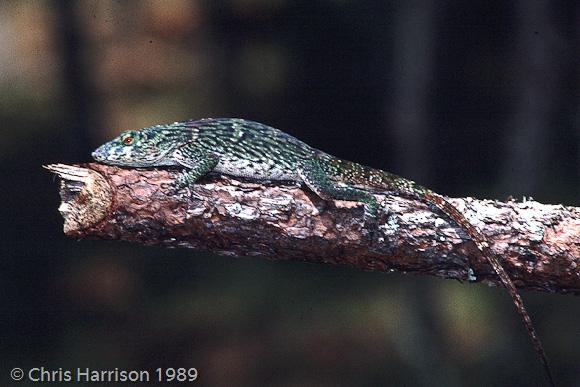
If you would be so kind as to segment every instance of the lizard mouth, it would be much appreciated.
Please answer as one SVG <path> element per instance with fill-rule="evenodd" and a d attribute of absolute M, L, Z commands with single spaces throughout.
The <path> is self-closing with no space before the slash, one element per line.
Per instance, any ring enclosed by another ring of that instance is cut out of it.
<path fill-rule="evenodd" d="M 91 153 L 92 158 L 96 161 L 99 162 L 103 162 L 107 161 L 107 157 L 108 153 L 104 146 L 105 145 L 101 146 Z"/>
<path fill-rule="evenodd" d="M 138 162 L 135 160 L 131 160 L 131 150 L 124 149 L 118 150 L 120 149 L 112 147 L 108 144 L 104 144 L 92 152 L 91 156 L 95 161 L 109 165 L 126 166 L 137 166 Z"/>
<path fill-rule="evenodd" d="M 176 163 L 166 162 L 162 162 L 171 151 L 173 151 L 173 147 L 158 153 L 156 157 L 146 158 L 138 158 L 134 157 L 136 152 L 131 148 L 123 148 L 119 149 L 108 144 L 102 145 L 91 153 L 92 158 L 96 161 L 104 164 L 127 167 L 142 168 L 152 167 L 162 165 L 173 165 Z"/>

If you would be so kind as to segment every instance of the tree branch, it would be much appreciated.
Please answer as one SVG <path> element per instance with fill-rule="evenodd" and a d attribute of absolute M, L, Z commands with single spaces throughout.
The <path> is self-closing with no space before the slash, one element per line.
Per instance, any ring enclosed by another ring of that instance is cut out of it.
<path fill-rule="evenodd" d="M 379 230 L 371 237 L 364 225 L 362 204 L 343 201 L 326 202 L 298 184 L 277 182 L 253 182 L 222 176 L 209 177 L 174 195 L 168 189 L 180 171 L 165 169 L 125 169 L 92 163 L 76 166 L 57 164 L 44 167 L 62 177 L 60 191 L 62 202 L 59 209 L 65 220 L 64 231 L 66 235 L 77 238 L 92 237 L 121 240 L 144 244 L 202 249 L 228 255 L 245 256 L 261 256 L 273 259 L 343 264 L 366 270 L 413 272 L 463 280 L 468 278 L 468 267 L 472 270 L 471 280 L 498 283 L 493 271 L 480 257 L 475 247 L 468 237 L 441 213 L 420 202 L 394 196 L 376 196 L 382 202 L 378 218 Z M 507 203 L 466 198 L 449 200 L 487 235 L 504 266 L 518 287 L 561 293 L 580 293 L 580 209 L 558 205 L 546 205 L 533 201 Z"/>

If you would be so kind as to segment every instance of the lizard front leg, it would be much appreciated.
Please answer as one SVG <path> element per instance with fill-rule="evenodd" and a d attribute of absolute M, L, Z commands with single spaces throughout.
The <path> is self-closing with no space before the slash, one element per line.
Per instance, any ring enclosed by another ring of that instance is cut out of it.
<path fill-rule="evenodd" d="M 341 186 L 331 180 L 324 170 L 320 167 L 320 160 L 314 159 L 305 161 L 299 166 L 298 173 L 303 182 L 314 192 L 320 197 L 325 200 L 340 200 L 355 201 L 364 203 L 365 216 L 365 220 L 369 220 L 372 224 L 372 228 L 376 227 L 376 220 L 378 209 L 378 204 L 376 199 L 372 194 L 351 186 Z"/>
<path fill-rule="evenodd" d="M 173 189 L 178 190 L 191 185 L 201 177 L 214 170 L 220 159 L 214 154 L 210 154 L 199 150 L 189 145 L 185 145 L 177 149 L 172 156 L 177 163 L 185 168 L 185 170 L 174 183 Z"/>

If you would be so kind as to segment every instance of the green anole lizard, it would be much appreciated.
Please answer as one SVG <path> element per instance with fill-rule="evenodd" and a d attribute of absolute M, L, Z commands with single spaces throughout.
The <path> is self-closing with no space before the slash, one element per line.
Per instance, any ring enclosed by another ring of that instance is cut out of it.
<path fill-rule="evenodd" d="M 256 122 L 240 119 L 222 118 L 194 120 L 153 126 L 138 130 L 125 131 L 116 138 L 95 150 L 92 155 L 96 161 L 107 164 L 138 168 L 164 166 L 180 166 L 184 171 L 173 187 L 176 190 L 192 184 L 201 177 L 211 172 L 216 172 L 234 176 L 260 180 L 285 180 L 303 183 L 324 200 L 342 200 L 362 202 L 365 210 L 364 217 L 374 228 L 379 204 L 372 192 L 382 192 L 417 199 L 436 207 L 467 233 L 485 259 L 490 265 L 511 297 L 527 331 L 552 387 L 554 383 L 543 347 L 519 294 L 513 283 L 491 248 L 488 240 L 477 227 L 470 223 L 462 213 L 442 196 L 412 181 L 387 172 L 340 159 L 310 146 L 292 136 L 277 129 Z"/>

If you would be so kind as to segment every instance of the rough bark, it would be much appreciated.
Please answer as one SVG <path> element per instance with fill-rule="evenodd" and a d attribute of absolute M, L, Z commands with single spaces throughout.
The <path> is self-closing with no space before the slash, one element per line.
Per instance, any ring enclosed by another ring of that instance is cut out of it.
<path fill-rule="evenodd" d="M 279 260 L 295 260 L 347 265 L 367 270 L 414 272 L 456 279 L 497 283 L 496 277 L 465 234 L 439 212 L 420 202 L 393 196 L 377 196 L 381 203 L 378 231 L 371 236 L 365 227 L 362 206 L 357 203 L 341 201 L 326 202 L 298 184 L 277 182 L 253 182 L 222 176 L 209 177 L 177 193 L 171 193 L 169 187 L 180 171 L 164 169 L 126 169 L 91 163 L 73 166 L 58 164 L 45 167 L 61 177 L 60 193 L 62 200 L 59 211 L 64 216 L 64 234 L 76 238 L 92 237 L 129 241 L 143 244 L 201 249 L 234 256 L 261 256 Z M 502 263 L 518 287 L 561 293 L 580 293 L 580 209 L 558 205 L 546 205 L 531 200 L 520 203 L 461 198 L 449 200 L 488 236 Z"/>

